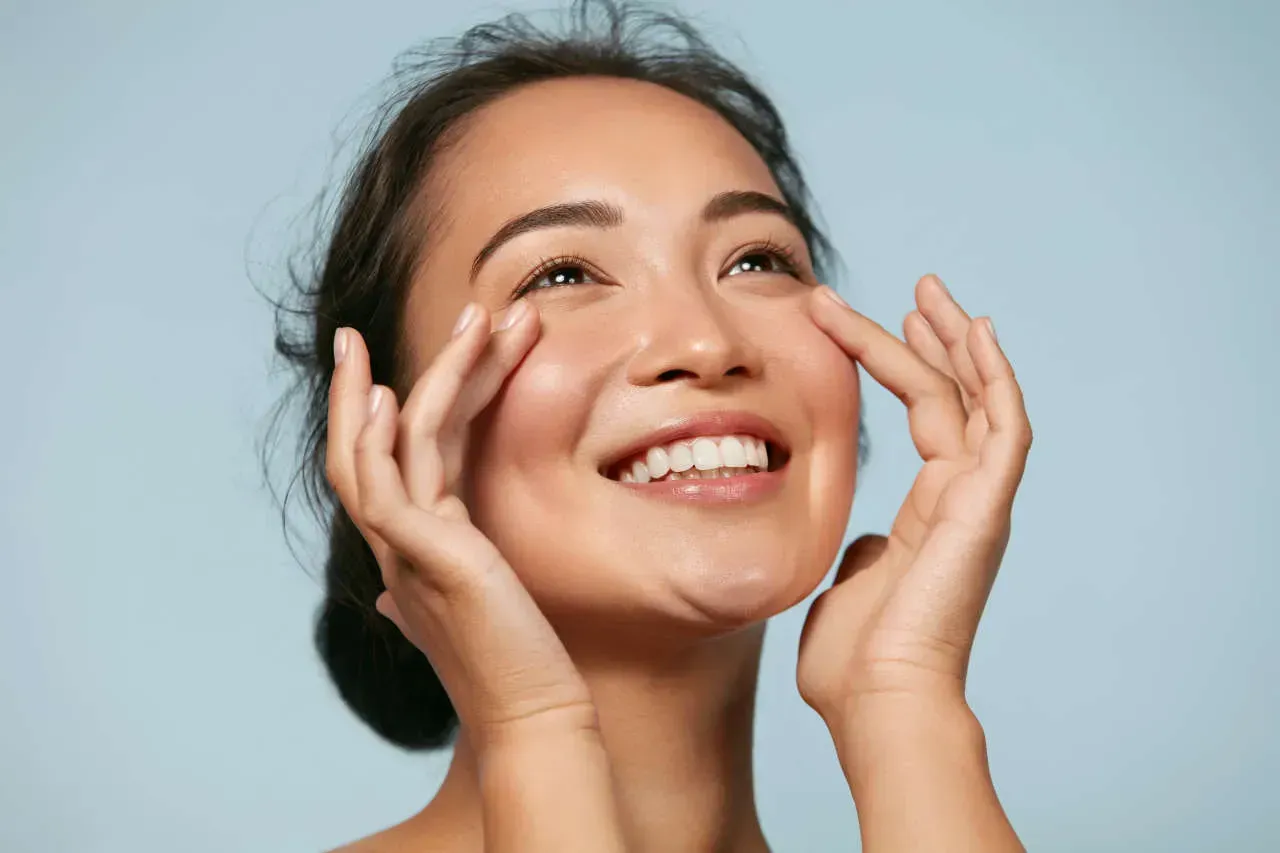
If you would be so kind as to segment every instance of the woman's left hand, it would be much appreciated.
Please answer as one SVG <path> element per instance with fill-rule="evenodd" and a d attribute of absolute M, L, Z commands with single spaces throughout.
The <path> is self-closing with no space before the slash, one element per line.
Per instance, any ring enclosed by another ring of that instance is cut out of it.
<path fill-rule="evenodd" d="M 923 464 L 887 536 L 869 535 L 856 540 L 846 551 L 833 585 L 812 604 L 801 637 L 797 680 L 802 698 L 832 726 L 845 724 L 886 697 L 964 703 L 965 680 L 974 636 L 1009 539 L 1012 503 L 1023 473 L 1032 435 L 1019 385 L 986 320 L 971 320 L 936 277 L 926 276 L 916 286 L 917 307 L 904 320 L 905 343 L 822 288 L 811 300 L 813 320 L 866 371 L 906 405 L 911 436 Z"/>

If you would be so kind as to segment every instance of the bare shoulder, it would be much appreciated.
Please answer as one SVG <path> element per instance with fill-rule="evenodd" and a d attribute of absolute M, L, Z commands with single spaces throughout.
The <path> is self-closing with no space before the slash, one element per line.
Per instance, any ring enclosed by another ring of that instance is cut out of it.
<path fill-rule="evenodd" d="M 413 832 L 406 822 L 375 833 L 329 851 L 329 853 L 400 853 L 410 851 L 416 847 L 421 850 L 422 839 L 419 833 Z"/>
<path fill-rule="evenodd" d="M 483 849 L 482 840 L 457 831 L 435 819 L 436 815 L 420 814 L 413 818 L 332 850 L 327 853 L 417 853 L 428 849 L 436 853 L 474 853 Z"/>
<path fill-rule="evenodd" d="M 391 830 L 385 830 L 333 849 L 327 853 L 394 853 L 402 848 L 402 844 L 395 841 L 394 837 L 387 835 L 395 828 Z"/>

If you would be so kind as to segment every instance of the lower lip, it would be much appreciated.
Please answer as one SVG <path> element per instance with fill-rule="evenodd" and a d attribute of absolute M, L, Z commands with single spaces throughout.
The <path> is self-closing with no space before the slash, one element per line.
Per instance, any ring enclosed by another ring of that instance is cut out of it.
<path fill-rule="evenodd" d="M 774 495 L 782 486 L 784 474 L 788 466 L 784 464 L 782 468 L 772 471 L 738 475 L 733 477 L 702 480 L 671 480 L 643 483 L 611 481 L 641 496 L 665 500 L 720 504 L 756 502 Z"/>

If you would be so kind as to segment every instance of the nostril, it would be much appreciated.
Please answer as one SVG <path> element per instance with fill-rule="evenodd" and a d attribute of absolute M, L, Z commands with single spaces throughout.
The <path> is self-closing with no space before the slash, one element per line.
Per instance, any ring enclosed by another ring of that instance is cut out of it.
<path fill-rule="evenodd" d="M 683 378 L 696 380 L 700 378 L 700 374 L 695 371 L 676 368 L 667 370 L 657 376 L 657 381 L 665 382 Z M 738 377 L 750 375 L 751 371 L 745 365 L 739 365 L 726 370 L 722 376 L 727 377 Z M 708 373 L 703 375 L 710 376 L 715 374 Z"/>

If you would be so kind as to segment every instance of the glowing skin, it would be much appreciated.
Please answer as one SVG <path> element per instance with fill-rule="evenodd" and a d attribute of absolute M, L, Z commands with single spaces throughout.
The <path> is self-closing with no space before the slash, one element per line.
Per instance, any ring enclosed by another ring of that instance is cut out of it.
<path fill-rule="evenodd" d="M 556 627 L 624 619 L 650 643 L 665 635 L 716 634 L 764 620 L 808 596 L 831 566 L 848 518 L 855 473 L 859 380 L 850 359 L 805 315 L 804 302 L 816 283 L 801 233 L 780 215 L 751 212 L 708 224 L 700 219 L 704 205 L 720 192 L 752 191 L 783 198 L 763 162 L 743 138 L 711 110 L 658 86 L 623 80 L 576 79 L 529 86 L 479 112 L 429 188 L 448 222 L 427 245 L 408 313 L 418 368 L 425 367 L 458 310 L 472 298 L 498 313 L 540 260 L 566 254 L 581 256 L 590 266 L 569 260 L 571 275 L 588 275 L 588 283 L 544 287 L 527 294 L 542 314 L 542 336 L 475 433 L 469 503 L 474 523 L 496 543 Z M 597 468 L 619 447 L 678 416 L 741 409 L 769 419 L 784 434 L 791 456 L 780 486 L 768 501 L 717 504 L 646 500 L 599 475 Z M 469 283 L 473 256 L 505 222 L 547 204 L 599 200 L 619 207 L 626 220 L 610 228 L 558 227 L 522 234 L 499 248 Z M 769 240 L 797 256 L 803 280 L 759 265 L 779 263 L 749 246 Z"/>
<path fill-rule="evenodd" d="M 409 373 L 422 372 L 399 415 L 384 388 L 371 395 L 367 353 L 355 339 L 331 387 L 327 471 L 384 565 L 379 609 L 430 657 L 462 720 L 448 777 L 422 813 L 347 850 L 768 850 L 752 800 L 752 719 L 764 620 L 812 592 L 835 556 L 853 494 L 857 418 L 857 363 L 902 403 L 922 465 L 888 535 L 864 535 L 846 550 L 833 584 L 811 607 L 800 640 L 795 687 L 831 730 L 867 850 L 1023 850 L 994 792 L 982 729 L 964 697 L 970 649 L 1009 536 L 1013 499 L 1032 437 L 1020 387 L 987 319 L 974 321 L 932 275 L 918 281 L 903 341 L 815 285 L 802 244 L 761 161 L 727 124 L 697 105 L 653 85 L 596 78 L 527 86 L 480 112 L 463 125 L 425 190 L 434 221 L 408 304 Z M 638 455 L 664 445 L 673 470 L 708 469 L 748 452 L 771 461 L 768 472 L 650 484 Z M 473 300 L 472 323 L 441 349 L 456 312 Z M 700 436 L 745 436 L 718 450 Z M 554 229 L 520 230 L 532 212 Z M 611 479 L 628 461 L 636 482 Z"/>
<path fill-rule="evenodd" d="M 704 207 L 721 193 L 746 191 L 782 198 L 764 163 L 744 139 L 713 111 L 660 87 L 627 80 L 585 78 L 541 83 L 517 91 L 475 113 L 424 189 L 438 226 L 427 237 L 406 312 L 415 376 L 429 364 L 465 303 L 478 300 L 500 319 L 514 292 L 542 260 L 568 254 L 589 283 L 540 288 L 527 294 L 541 315 L 541 337 L 473 430 L 464 490 L 473 521 L 497 546 L 554 625 L 592 689 L 629 829 L 671 849 L 726 842 L 735 850 L 766 850 L 751 798 L 751 717 L 764 620 L 801 600 L 817 586 L 834 561 L 847 521 L 854 488 L 859 388 L 854 363 L 809 317 L 805 306 L 816 283 L 801 233 L 778 213 L 752 212 L 704 222 Z M 600 475 L 601 464 L 673 418 L 727 410 L 751 412 L 771 421 L 785 441 L 790 456 L 777 488 L 762 499 L 742 502 L 654 501 Z M 446 783 L 431 807 L 396 831 L 458 837 L 458 850 L 474 843 L 474 772 L 464 730 Z M 548 205 L 589 200 L 607 203 L 622 212 L 622 221 L 607 228 L 557 227 L 521 234 L 496 250 L 470 279 L 476 253 L 511 219 Z M 757 247 L 766 241 L 786 248 L 798 261 L 798 278 Z"/>

